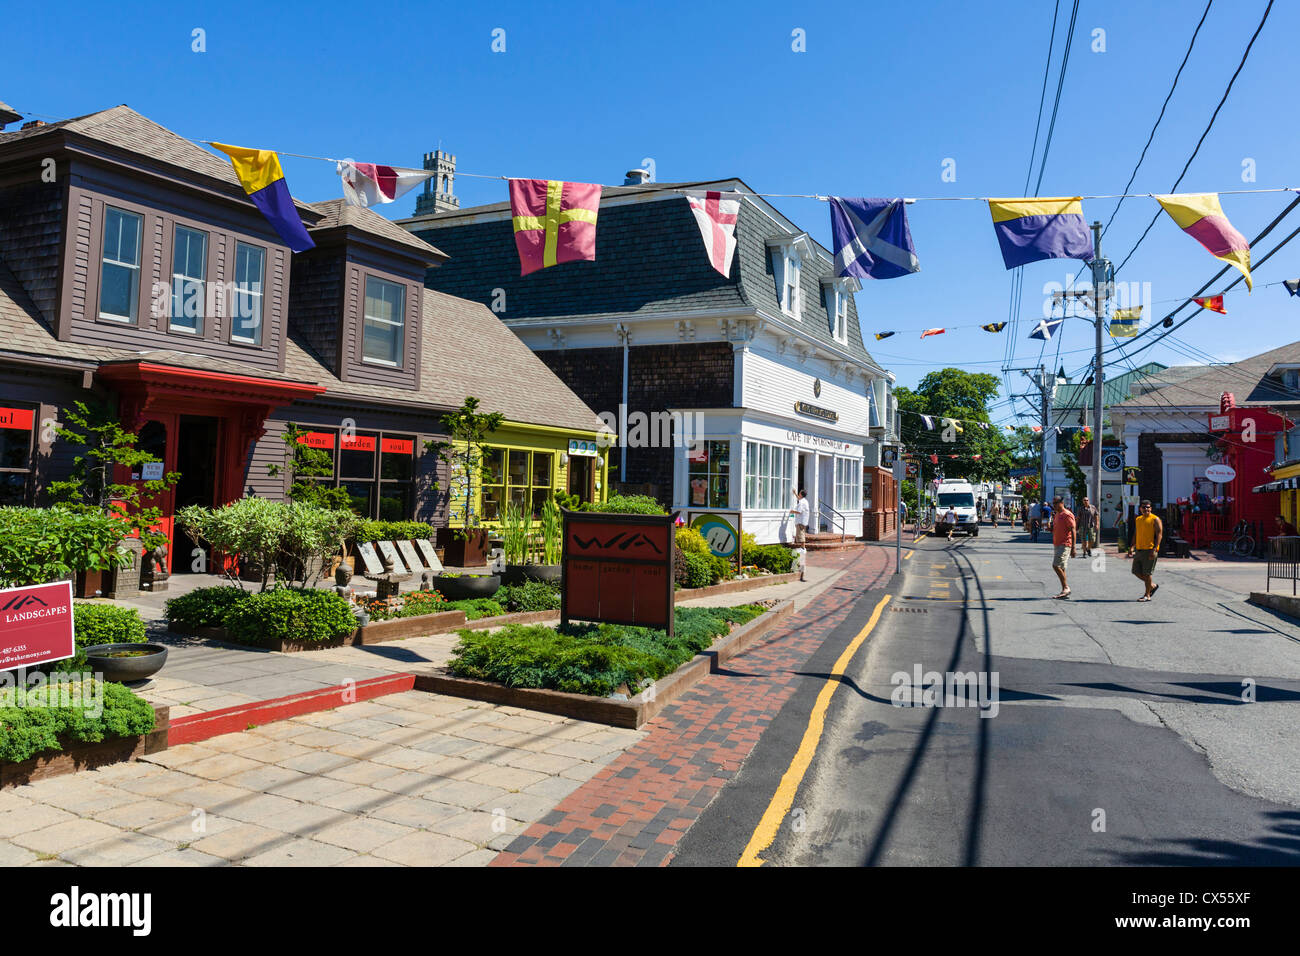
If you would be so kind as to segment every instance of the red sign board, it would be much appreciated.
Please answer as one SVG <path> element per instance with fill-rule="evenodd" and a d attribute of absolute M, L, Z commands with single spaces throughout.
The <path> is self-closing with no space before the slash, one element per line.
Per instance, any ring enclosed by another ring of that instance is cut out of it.
<path fill-rule="evenodd" d="M 24 409 L 0 407 L 0 428 L 31 430 L 34 419 L 34 411 L 30 409 Z"/>
<path fill-rule="evenodd" d="M 308 432 L 297 437 L 297 442 L 313 448 L 332 450 L 335 446 L 334 433 Z"/>
<path fill-rule="evenodd" d="M 565 512 L 563 542 L 562 625 L 572 618 L 658 628 L 673 634 L 673 582 L 674 528 L 671 516 L 658 516 Z"/>
<path fill-rule="evenodd" d="M 414 446 L 413 440 L 405 439 L 383 438 L 381 445 L 381 451 L 385 453 L 400 454 L 408 455 L 413 454 Z"/>
<path fill-rule="evenodd" d="M 71 581 L 58 582 L 0 590 L 0 671 L 22 668 L 72 657 L 75 653 Z"/>
<path fill-rule="evenodd" d="M 340 448 L 344 450 L 373 452 L 375 449 L 375 438 L 372 436 L 365 436 L 351 435 L 343 434 L 340 439 Z"/>

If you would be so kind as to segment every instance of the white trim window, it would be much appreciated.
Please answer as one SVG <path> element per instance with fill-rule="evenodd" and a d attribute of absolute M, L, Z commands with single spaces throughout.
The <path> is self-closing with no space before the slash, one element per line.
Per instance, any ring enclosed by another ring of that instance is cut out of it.
<path fill-rule="evenodd" d="M 834 494 L 836 510 L 845 513 L 857 510 L 861 505 L 861 459 L 836 457 L 835 462 L 835 481 Z"/>
<path fill-rule="evenodd" d="M 824 302 L 827 312 L 829 329 L 834 339 L 841 344 L 847 344 L 848 336 L 847 328 L 850 294 L 861 287 L 855 280 L 838 278 L 827 278 L 822 280 Z"/>
<path fill-rule="evenodd" d="M 264 248 L 237 241 L 235 260 L 235 281 L 230 340 L 249 344 L 260 345 L 262 340 L 265 268 L 266 252 Z"/>
<path fill-rule="evenodd" d="M 745 497 L 744 508 L 748 510 L 769 510 L 788 509 L 792 502 L 794 458 L 792 448 L 751 441 L 745 441 Z"/>
<path fill-rule="evenodd" d="M 140 273 L 140 257 L 143 216 L 112 207 L 105 207 L 105 213 L 98 314 L 100 319 L 133 324 L 137 320 Z"/>
<path fill-rule="evenodd" d="M 401 367 L 403 350 L 405 290 L 403 286 L 371 276 L 366 276 L 363 342 L 363 361 L 395 367 Z"/>
<path fill-rule="evenodd" d="M 203 335 L 203 325 L 208 233 L 177 224 L 174 231 L 173 254 L 172 299 L 169 330 L 199 335 Z"/>
<path fill-rule="evenodd" d="M 802 321 L 803 299 L 801 286 L 803 261 L 812 256 L 812 245 L 806 233 L 795 236 L 787 236 L 768 240 L 776 286 L 776 293 L 782 312 L 789 317 Z"/>

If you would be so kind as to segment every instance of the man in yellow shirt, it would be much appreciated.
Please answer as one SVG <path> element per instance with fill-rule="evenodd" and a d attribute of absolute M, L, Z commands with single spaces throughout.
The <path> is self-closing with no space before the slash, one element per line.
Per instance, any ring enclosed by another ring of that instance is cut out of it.
<path fill-rule="evenodd" d="M 1137 600 L 1149 603 L 1159 586 L 1152 583 L 1152 574 L 1155 568 L 1163 533 L 1162 521 L 1152 513 L 1152 506 L 1150 500 L 1142 500 L 1139 511 L 1133 522 L 1133 530 L 1128 554 L 1133 557 L 1131 572 L 1145 583 L 1145 595 Z"/>

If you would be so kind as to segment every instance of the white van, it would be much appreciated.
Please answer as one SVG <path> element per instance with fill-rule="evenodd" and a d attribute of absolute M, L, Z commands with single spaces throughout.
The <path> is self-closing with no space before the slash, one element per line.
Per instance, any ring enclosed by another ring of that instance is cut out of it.
<path fill-rule="evenodd" d="M 950 529 L 948 524 L 943 519 L 950 509 L 956 514 L 955 530 L 977 537 L 979 531 L 974 488 L 969 482 L 961 479 L 945 479 L 939 485 L 937 491 L 938 498 L 936 516 L 935 533 L 946 535 Z"/>

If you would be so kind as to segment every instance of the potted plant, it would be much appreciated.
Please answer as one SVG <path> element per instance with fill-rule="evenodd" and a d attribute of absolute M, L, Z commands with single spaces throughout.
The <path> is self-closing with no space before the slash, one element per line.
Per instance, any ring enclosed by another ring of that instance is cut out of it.
<path fill-rule="evenodd" d="M 441 417 L 451 441 L 429 441 L 425 443 L 426 450 L 437 454 L 439 458 L 463 484 L 462 527 L 439 529 L 439 542 L 444 548 L 444 564 L 455 567 L 480 567 L 485 564 L 488 545 L 488 530 L 481 525 L 481 515 L 473 508 L 476 478 L 481 488 L 482 469 L 490 449 L 486 440 L 505 420 L 501 412 L 486 413 L 478 411 L 479 399 L 468 395 L 460 409 Z"/>
<path fill-rule="evenodd" d="M 516 532 L 516 539 L 522 539 L 522 549 L 516 544 L 516 554 L 522 555 L 516 564 L 512 562 L 510 546 L 506 546 L 507 569 L 503 579 L 506 584 L 517 584 L 529 581 L 539 581 L 552 584 L 559 584 L 561 580 L 561 568 L 563 523 L 561 509 L 553 497 L 547 499 L 542 508 L 540 523 L 541 551 L 541 563 L 533 561 L 534 554 L 531 549 L 533 538 L 530 524 L 524 519 L 521 530 Z M 508 519 L 502 523 L 508 541 L 510 523 Z"/>
<path fill-rule="evenodd" d="M 433 588 L 449 601 L 492 597 L 501 586 L 501 576 L 494 574 L 481 574 L 473 575 L 444 573 L 433 579 Z"/>

